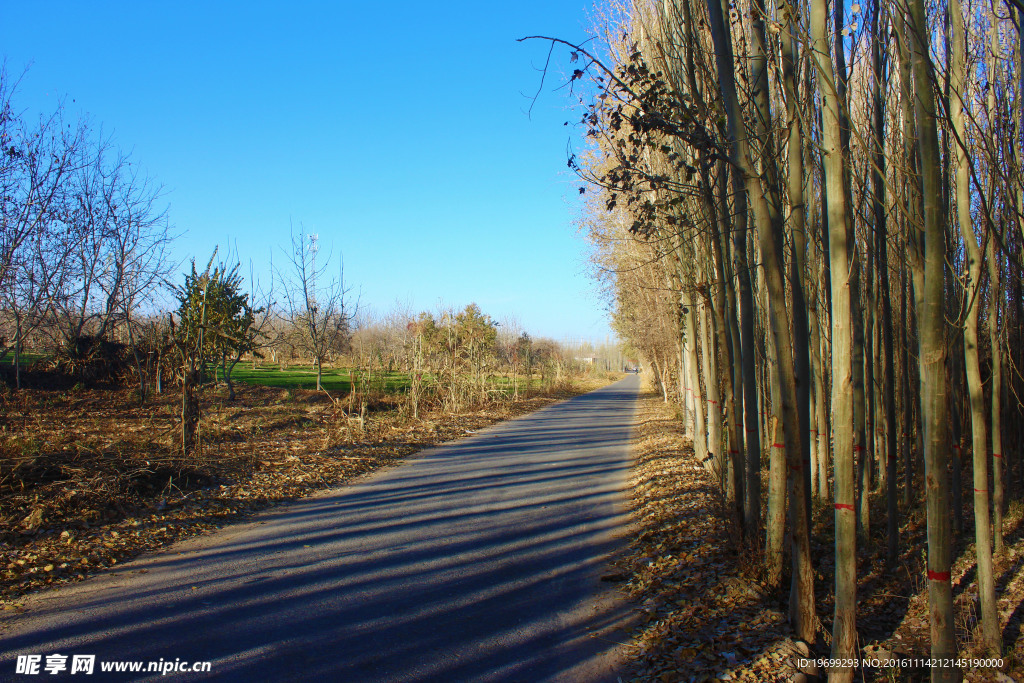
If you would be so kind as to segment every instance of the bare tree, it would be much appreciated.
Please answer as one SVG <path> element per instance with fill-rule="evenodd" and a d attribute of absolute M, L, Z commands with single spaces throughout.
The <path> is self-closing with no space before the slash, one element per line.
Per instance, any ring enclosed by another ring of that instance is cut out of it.
<path fill-rule="evenodd" d="M 62 342 L 68 346 L 84 335 L 102 338 L 119 325 L 128 325 L 133 311 L 155 290 L 164 286 L 174 266 L 168 252 L 173 238 L 165 207 L 160 205 L 163 190 L 137 168 L 129 156 L 116 150 L 109 141 L 101 139 L 83 150 L 80 163 L 69 183 L 61 215 L 67 237 L 65 248 L 63 274 L 52 297 L 51 306 L 58 322 Z"/>
<path fill-rule="evenodd" d="M 316 366 L 317 374 L 317 390 L 322 390 L 323 363 L 334 353 L 344 351 L 351 337 L 352 327 L 359 301 L 352 301 L 352 289 L 345 285 L 343 261 L 339 266 L 337 276 L 330 273 L 331 263 L 330 254 L 324 256 L 320 254 L 318 235 L 292 231 L 290 232 L 289 248 L 286 252 L 289 267 L 285 272 L 275 271 L 276 289 L 282 297 L 283 313 L 293 326 L 297 335 L 298 346 L 306 352 Z"/>
<path fill-rule="evenodd" d="M 32 123 L 15 111 L 12 100 L 17 85 L 0 65 L 0 311 L 6 319 L 7 333 L 0 333 L 0 359 L 14 351 L 16 383 L 20 385 L 20 355 L 24 338 L 43 318 L 47 302 L 59 270 L 53 266 L 53 259 L 65 237 L 59 233 L 59 222 L 55 214 L 68 178 L 74 169 L 85 132 L 84 124 L 71 125 L 65 121 L 62 107 Z"/>
<path fill-rule="evenodd" d="M 0 340 L 0 358 L 11 348 L 20 357 L 22 340 L 38 326 L 71 353 L 85 333 L 101 339 L 117 327 L 126 330 L 131 347 L 137 334 L 132 319 L 147 296 L 164 285 L 171 266 L 168 254 L 171 236 L 165 210 L 158 207 L 162 191 L 133 165 L 127 155 L 115 151 L 109 140 L 91 141 L 87 122 L 67 123 L 62 107 L 33 124 L 12 109 L 13 84 L 0 68 L 0 137 L 3 149 L 0 170 L 0 316 L 5 327 L 11 327 L 11 343 Z M 16 384 L 20 384 L 20 372 L 16 369 Z"/>

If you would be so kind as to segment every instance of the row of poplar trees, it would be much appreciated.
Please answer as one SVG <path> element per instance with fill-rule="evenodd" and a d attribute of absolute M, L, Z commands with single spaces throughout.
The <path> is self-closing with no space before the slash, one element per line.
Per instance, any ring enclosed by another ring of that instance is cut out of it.
<path fill-rule="evenodd" d="M 1001 551 L 1008 484 L 1020 478 L 1024 387 L 1024 175 L 1021 171 L 1023 94 L 1021 0 L 871 1 L 869 7 L 824 0 L 627 0 L 627 5 L 606 7 L 606 50 L 537 36 L 569 52 L 572 86 L 585 109 L 581 122 L 593 146 L 568 164 L 589 182 L 589 227 L 598 263 L 615 298 L 615 326 L 657 376 L 663 390 L 684 402 L 697 454 L 719 477 L 747 543 L 764 547 L 770 579 L 781 589 L 785 537 L 791 540 L 791 619 L 800 638 L 815 643 L 817 621 L 810 537 L 812 495 L 834 505 L 836 577 L 831 651 L 835 659 L 857 657 L 857 536 L 871 538 L 870 499 L 883 497 L 888 558 L 895 564 L 900 553 L 900 514 L 924 499 L 927 523 L 927 568 L 933 657 L 956 657 L 951 579 L 953 524 L 960 525 L 961 456 L 973 461 L 973 502 L 983 645 L 994 653 L 1001 649 L 992 560 Z M 959 680 L 957 667 L 932 668 L 933 680 Z M 832 669 L 829 680 L 851 681 L 855 669 Z M 762 459 L 768 460 L 767 505 L 762 505 Z"/>

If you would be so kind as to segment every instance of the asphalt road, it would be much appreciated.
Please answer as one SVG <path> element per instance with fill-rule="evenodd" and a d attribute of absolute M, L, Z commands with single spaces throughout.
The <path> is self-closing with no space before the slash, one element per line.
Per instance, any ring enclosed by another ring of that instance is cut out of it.
<path fill-rule="evenodd" d="M 87 680 L 183 680 L 399 682 L 456 681 L 615 681 L 630 611 L 612 584 L 600 580 L 609 557 L 625 544 L 628 449 L 639 379 L 632 375 L 616 384 L 490 428 L 452 444 L 427 450 L 411 461 L 348 486 L 269 511 L 248 522 L 143 557 L 84 582 L 29 598 L 26 614 L 0 619 L 0 680 L 26 681 L 64 677 Z M 210 674 L 103 674 L 102 661 L 210 661 Z M 75 655 L 96 655 L 95 673 L 48 675 L 43 669 L 50 654 Z M 42 654 L 40 675 L 15 675 L 17 655 Z"/>

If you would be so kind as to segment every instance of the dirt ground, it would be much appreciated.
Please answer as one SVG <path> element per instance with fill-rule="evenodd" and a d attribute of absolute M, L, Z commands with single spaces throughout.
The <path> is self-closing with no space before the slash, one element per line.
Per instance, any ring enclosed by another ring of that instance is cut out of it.
<path fill-rule="evenodd" d="M 364 422 L 349 417 L 323 393 L 238 385 L 236 402 L 227 402 L 224 388 L 207 389 L 203 394 L 202 455 L 185 460 L 173 454 L 179 422 L 179 395 L 170 392 L 140 406 L 136 396 L 127 390 L 29 390 L 0 392 L 0 609 L 19 610 L 21 595 L 77 580 L 145 551 L 164 547 L 182 538 L 207 532 L 279 502 L 295 499 L 396 463 L 420 449 L 452 439 L 608 382 L 597 380 L 570 392 L 506 401 L 456 415 L 425 412 L 420 420 L 411 419 L 386 398 L 372 404 Z"/>
<path fill-rule="evenodd" d="M 809 654 L 795 641 L 786 617 L 786 602 L 766 589 L 757 554 L 739 546 L 714 481 L 694 457 L 692 447 L 672 409 L 656 395 L 642 397 L 635 440 L 636 463 L 633 474 L 633 542 L 620 567 L 625 590 L 637 601 L 642 623 L 634 634 L 632 681 L 696 682 L 718 680 L 769 682 L 793 680 L 798 659 Z M 875 543 L 859 550 L 858 627 L 862 658 L 929 657 L 929 629 L 923 559 L 925 536 L 922 511 L 907 512 L 901 531 L 904 554 L 896 570 L 887 570 L 884 560 L 884 509 L 877 500 Z M 1012 506 L 1006 522 L 1008 551 L 997 562 L 997 586 L 1004 645 L 1003 667 L 965 669 L 966 681 L 1024 681 L 1024 639 L 1020 636 L 1024 609 L 1024 542 L 1020 505 Z M 814 651 L 818 657 L 828 657 L 833 585 L 831 516 L 826 506 L 816 506 L 814 535 L 817 600 L 821 630 Z M 977 617 L 971 528 L 966 530 L 953 574 L 960 657 L 982 657 L 973 640 Z M 858 669 L 855 681 L 929 681 L 927 669 L 908 667 Z"/>

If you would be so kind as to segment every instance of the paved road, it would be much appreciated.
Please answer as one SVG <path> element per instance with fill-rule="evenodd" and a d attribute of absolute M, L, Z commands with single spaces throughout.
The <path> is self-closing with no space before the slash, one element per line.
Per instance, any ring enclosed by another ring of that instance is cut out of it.
<path fill-rule="evenodd" d="M 29 613 L 0 621 L 0 680 L 31 681 L 55 676 L 14 676 L 16 654 L 96 654 L 96 674 L 68 678 L 126 680 L 132 675 L 100 674 L 100 661 L 211 661 L 211 678 L 242 681 L 314 680 L 355 682 L 498 681 L 613 681 L 630 611 L 610 584 L 600 582 L 607 558 L 622 546 L 625 523 L 624 490 L 638 378 L 631 376 L 611 386 L 488 429 L 352 485 L 273 510 L 248 522 L 137 560 L 88 581 L 28 600 Z M 189 673 L 171 679 L 196 680 L 208 677 Z M 160 675 L 136 674 L 134 679 L 159 680 Z"/>

